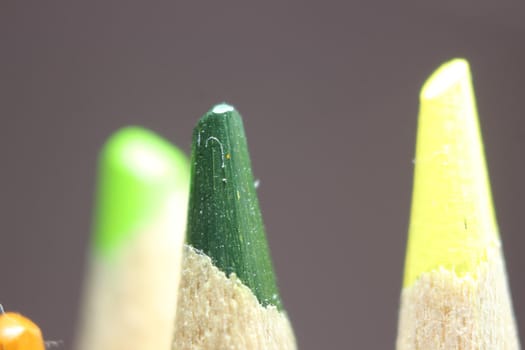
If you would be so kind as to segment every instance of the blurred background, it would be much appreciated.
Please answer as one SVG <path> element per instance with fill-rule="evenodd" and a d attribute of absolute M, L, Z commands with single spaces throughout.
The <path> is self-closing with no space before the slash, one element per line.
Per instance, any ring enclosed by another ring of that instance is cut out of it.
<path fill-rule="evenodd" d="M 525 338 L 525 266 L 523 216 L 525 165 L 525 120 L 522 109 L 525 98 L 525 4 L 521 1 L 343 1 L 194 1 L 186 3 L 173 1 L 23 1 L 0 2 L 0 221 L 0 301 L 9 310 L 21 311 L 41 325 L 47 340 L 64 340 L 63 350 L 71 347 L 89 239 L 97 154 L 105 139 L 118 128 L 135 123 L 152 129 L 188 151 L 193 125 L 216 102 L 226 101 L 236 106 L 244 117 L 255 175 L 260 180 L 259 195 L 284 303 L 293 322 L 301 349 L 394 349 L 410 202 L 419 89 L 429 74 L 443 62 L 454 57 L 466 57 L 471 63 L 499 223 L 521 336 Z"/>

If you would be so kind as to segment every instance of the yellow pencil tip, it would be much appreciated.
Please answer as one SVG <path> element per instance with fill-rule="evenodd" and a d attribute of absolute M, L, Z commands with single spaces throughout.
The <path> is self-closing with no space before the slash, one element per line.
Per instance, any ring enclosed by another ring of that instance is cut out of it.
<path fill-rule="evenodd" d="M 431 99 L 438 97 L 444 93 L 455 84 L 462 81 L 470 83 L 470 71 L 468 62 L 464 59 L 458 58 L 450 61 L 444 64 L 435 71 L 425 83 L 421 91 L 420 100 Z"/>
<path fill-rule="evenodd" d="M 471 273 L 480 262 L 486 259 L 488 251 L 491 247 L 500 247 L 486 167 L 473 90 L 468 62 L 463 59 L 454 59 L 439 67 L 425 83 L 420 94 L 420 106 L 417 137 L 412 205 L 404 280 L 405 287 L 409 286 L 423 273 L 444 268 L 461 276 Z"/>

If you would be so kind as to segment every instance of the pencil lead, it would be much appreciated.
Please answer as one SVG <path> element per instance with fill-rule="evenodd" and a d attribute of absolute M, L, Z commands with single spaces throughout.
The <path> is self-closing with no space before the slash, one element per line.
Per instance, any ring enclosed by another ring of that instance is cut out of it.
<path fill-rule="evenodd" d="M 474 271 L 480 262 L 485 261 L 490 246 L 499 249 L 499 239 L 492 201 L 469 66 L 464 59 L 455 59 L 444 64 L 426 81 L 421 92 L 416 150 L 414 183 L 404 286 L 409 286 L 422 274 L 442 267 L 461 276 Z"/>
<path fill-rule="evenodd" d="M 100 155 L 99 178 L 94 233 L 94 250 L 104 254 L 109 254 L 145 225 L 150 224 L 170 199 L 175 194 L 180 194 L 180 198 L 186 198 L 189 180 L 189 170 L 188 161 L 184 153 L 171 144 L 150 131 L 139 127 L 126 127 L 113 134 L 104 147 Z"/>
<path fill-rule="evenodd" d="M 260 210 L 242 121 L 240 115 L 232 106 L 223 103 L 215 106 L 201 118 L 194 130 L 191 161 L 192 165 L 187 236 L 187 243 L 210 257 L 215 265 L 228 276 L 235 274 L 254 294 L 263 306 L 274 305 L 280 310 L 282 306 L 278 291 Z"/>

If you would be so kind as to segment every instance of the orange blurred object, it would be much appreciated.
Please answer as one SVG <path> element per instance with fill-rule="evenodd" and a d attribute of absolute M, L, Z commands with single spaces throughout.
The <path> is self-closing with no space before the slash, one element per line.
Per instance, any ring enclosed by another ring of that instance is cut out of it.
<path fill-rule="evenodd" d="M 27 318 L 17 313 L 9 312 L 0 312 L 0 350 L 45 350 L 45 346 L 40 328 L 37 325 Z"/>

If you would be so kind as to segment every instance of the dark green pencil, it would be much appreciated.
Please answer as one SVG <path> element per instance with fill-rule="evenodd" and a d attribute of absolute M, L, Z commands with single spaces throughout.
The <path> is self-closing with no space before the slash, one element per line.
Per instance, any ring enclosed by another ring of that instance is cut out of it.
<path fill-rule="evenodd" d="M 256 192 L 242 120 L 238 112 L 230 105 L 220 103 L 203 116 L 194 129 L 191 160 L 191 181 L 187 233 L 187 245 L 184 259 L 174 349 L 193 347 L 204 349 L 226 348 L 231 349 L 295 349 L 295 341 L 291 327 L 282 306 L 276 282 Z"/>

